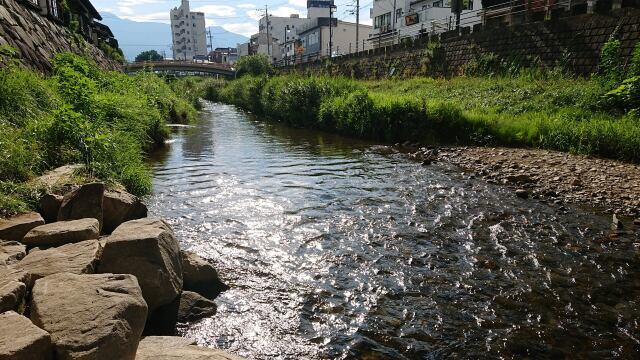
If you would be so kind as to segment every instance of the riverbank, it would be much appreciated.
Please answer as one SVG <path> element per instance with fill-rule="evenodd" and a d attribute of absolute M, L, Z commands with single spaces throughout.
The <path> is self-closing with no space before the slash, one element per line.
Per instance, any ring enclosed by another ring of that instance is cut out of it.
<path fill-rule="evenodd" d="M 122 185 L 134 195 L 145 195 L 151 189 L 150 174 L 144 162 L 145 153 L 162 144 L 168 134 L 166 122 L 190 122 L 197 114 L 191 99 L 172 89 L 164 80 L 154 74 L 144 73 L 132 76 L 119 72 L 103 71 L 90 61 L 70 53 L 58 55 L 53 61 L 54 73 L 49 77 L 23 67 L 17 59 L 10 59 L 12 52 L 5 49 L 5 61 L 8 65 L 0 68 L 0 156 L 0 217 L 37 209 L 37 201 L 43 190 L 35 186 L 30 180 L 46 171 L 66 164 L 81 163 L 86 170 L 77 174 L 79 182 L 103 180 L 109 187 Z"/>
<path fill-rule="evenodd" d="M 548 150 L 493 147 L 443 147 L 436 149 L 422 149 L 414 153 L 413 157 L 424 162 L 425 166 L 433 161 L 444 161 L 460 167 L 467 171 L 469 176 L 482 178 L 491 183 L 506 185 L 514 191 L 514 196 L 532 198 L 561 207 L 567 204 L 591 207 L 603 212 L 636 218 L 640 216 L 640 165 Z"/>
<path fill-rule="evenodd" d="M 462 77 L 451 79 L 416 78 L 406 80 L 358 81 L 342 78 L 283 76 L 269 77 L 246 77 L 220 84 L 209 91 L 208 99 L 230 103 L 255 114 L 291 125 L 316 128 L 341 134 L 391 143 L 410 141 L 425 144 L 500 146 L 540 148 L 635 162 L 640 162 L 640 123 L 634 95 L 625 93 L 624 99 L 631 99 L 623 104 L 613 99 L 608 87 L 601 80 L 576 78 L 550 72 L 541 74 L 523 74 L 512 77 Z"/>

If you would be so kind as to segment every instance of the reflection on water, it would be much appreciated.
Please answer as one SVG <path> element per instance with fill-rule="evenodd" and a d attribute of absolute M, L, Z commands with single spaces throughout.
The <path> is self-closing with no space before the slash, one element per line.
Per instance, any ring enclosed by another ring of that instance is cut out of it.
<path fill-rule="evenodd" d="M 567 215 L 543 204 L 515 198 L 512 193 L 468 177 L 455 168 L 442 164 L 426 168 L 389 148 L 320 133 L 258 122 L 228 105 L 210 104 L 197 126 L 176 129 L 175 141 L 154 160 L 154 193 L 149 200 L 152 213 L 170 220 L 184 247 L 213 260 L 232 289 L 217 298 L 218 315 L 184 327 L 183 335 L 196 339 L 200 344 L 222 348 L 246 357 L 260 359 L 368 358 L 372 359 L 507 358 L 630 358 L 640 351 L 640 275 L 638 237 L 631 232 L 611 242 L 608 237 L 610 218 L 573 209 Z"/>

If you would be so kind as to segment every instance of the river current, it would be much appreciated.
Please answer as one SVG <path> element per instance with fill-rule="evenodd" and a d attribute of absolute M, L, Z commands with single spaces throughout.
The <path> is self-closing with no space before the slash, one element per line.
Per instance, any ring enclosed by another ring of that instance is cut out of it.
<path fill-rule="evenodd" d="M 632 228 L 611 239 L 611 217 L 580 208 L 561 208 L 515 197 L 512 190 L 489 184 L 451 165 L 440 163 L 425 167 L 395 148 L 261 121 L 228 105 L 208 103 L 197 125 L 176 127 L 170 144 L 153 158 L 153 195 L 148 199 L 151 215 L 166 218 L 174 228 L 182 247 L 213 261 L 230 290 L 217 297 L 218 314 L 181 328 L 180 333 L 202 345 L 219 348 L 252 359 L 361 359 L 626 358 L 640 358 L 640 240 Z"/>

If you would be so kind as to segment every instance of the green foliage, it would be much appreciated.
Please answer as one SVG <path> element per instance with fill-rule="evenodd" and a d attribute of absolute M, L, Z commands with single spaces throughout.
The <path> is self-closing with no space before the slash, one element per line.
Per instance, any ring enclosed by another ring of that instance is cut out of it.
<path fill-rule="evenodd" d="M 601 52 L 598 73 L 597 77 L 603 87 L 610 89 L 614 87 L 622 81 L 624 73 L 623 70 L 621 56 L 621 42 L 617 39 L 612 38 L 603 45 Z"/>
<path fill-rule="evenodd" d="M 343 134 L 391 142 L 413 141 L 425 143 L 484 144 L 518 146 L 532 146 L 640 162 L 640 124 L 632 115 L 616 116 L 600 104 L 603 90 L 598 81 L 566 77 L 562 72 L 536 73 L 519 70 L 512 76 L 462 77 L 448 79 L 415 78 L 407 80 L 355 81 L 342 78 L 283 76 L 268 79 L 264 77 L 246 77 L 221 84 L 217 92 L 220 100 L 263 115 L 295 125 L 314 127 Z M 625 84 L 630 92 L 637 89 L 634 82 Z"/>
<path fill-rule="evenodd" d="M 165 58 L 161 55 L 155 50 L 147 50 L 149 51 L 144 51 L 139 54 L 135 57 L 135 62 L 154 61 L 161 61 Z"/>
<path fill-rule="evenodd" d="M 241 77 L 246 75 L 253 76 L 257 76 L 268 75 L 273 73 L 273 69 L 270 61 L 268 57 L 264 55 L 251 55 L 242 57 L 235 63 L 237 77 Z"/>
<path fill-rule="evenodd" d="M 110 46 L 107 42 L 101 41 L 100 41 L 98 45 L 98 46 L 107 56 L 108 57 L 115 61 L 119 63 L 124 63 L 125 61 L 124 55 L 121 49 Z"/>
<path fill-rule="evenodd" d="M 620 109 L 624 111 L 634 111 L 636 114 L 640 109 L 640 76 L 634 76 L 623 81 L 621 85 L 605 94 L 605 101 L 613 108 Z"/>
<path fill-rule="evenodd" d="M 90 62 L 73 54 L 62 54 L 53 59 L 54 75 L 48 78 L 29 70 L 16 66 L 0 67 L 0 158 L 0 216 L 32 209 L 34 204 L 29 197 L 35 191 L 28 183 L 30 178 L 54 167 L 70 163 L 83 163 L 90 177 L 101 179 L 109 183 L 122 183 L 130 192 L 140 195 L 148 193 L 151 185 L 149 172 L 143 160 L 145 152 L 162 143 L 168 133 L 164 122 L 174 114 L 184 122 L 194 118 L 196 112 L 187 99 L 177 95 L 164 80 L 153 74 L 143 73 L 132 77 L 119 72 L 103 72 Z"/>

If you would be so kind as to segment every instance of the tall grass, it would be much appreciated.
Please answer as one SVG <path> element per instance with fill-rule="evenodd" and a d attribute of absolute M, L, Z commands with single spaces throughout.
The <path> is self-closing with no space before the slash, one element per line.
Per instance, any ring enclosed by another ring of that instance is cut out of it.
<path fill-rule="evenodd" d="M 34 190 L 27 181 L 51 168 L 70 163 L 83 163 L 87 170 L 86 176 L 124 185 L 132 193 L 142 195 L 150 191 L 150 173 L 144 162 L 145 153 L 163 142 L 167 134 L 166 121 L 190 121 L 195 115 L 195 110 L 186 98 L 177 95 L 164 80 L 155 75 L 146 73 L 130 76 L 117 72 L 103 72 L 90 62 L 73 54 L 61 54 L 54 59 L 54 76 L 46 77 L 15 64 L 0 69 L 0 164 L 0 216 L 23 211 L 33 207 Z"/>
<path fill-rule="evenodd" d="M 597 80 L 573 78 L 558 73 L 553 76 L 540 76 L 532 73 L 509 77 L 461 77 L 449 79 L 416 78 L 404 80 L 358 81 L 341 78 L 285 76 L 271 77 L 246 77 L 218 85 L 216 100 L 234 104 L 249 111 L 294 125 L 315 127 L 348 135 L 390 142 L 410 141 L 424 143 L 529 146 L 640 162 L 640 119 L 632 112 L 628 114 L 610 107 L 604 95 L 606 91 Z"/>

